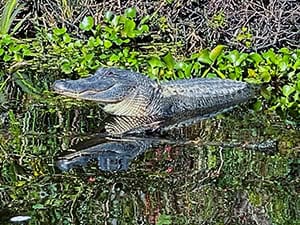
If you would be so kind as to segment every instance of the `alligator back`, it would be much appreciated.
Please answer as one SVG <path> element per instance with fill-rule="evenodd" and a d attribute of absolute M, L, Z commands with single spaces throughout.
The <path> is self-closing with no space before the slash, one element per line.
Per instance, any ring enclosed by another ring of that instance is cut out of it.
<path fill-rule="evenodd" d="M 161 111 L 163 113 L 162 117 L 166 119 L 164 125 L 173 128 L 172 124 L 179 126 L 187 126 L 190 124 L 197 123 L 198 121 L 215 115 L 231 108 L 250 99 L 253 95 L 253 89 L 249 84 L 239 81 L 219 79 L 213 79 L 195 78 L 197 79 L 171 81 L 161 84 L 162 94 L 162 99 L 160 104 L 162 108 Z"/>
<path fill-rule="evenodd" d="M 194 97 L 198 98 L 199 97 L 208 98 L 214 96 L 221 96 L 230 95 L 238 93 L 248 98 L 250 93 L 252 93 L 250 85 L 244 82 L 227 79 L 209 78 L 193 78 L 195 79 L 179 80 L 165 82 L 161 84 L 165 97 L 167 94 L 172 95 L 178 95 L 186 97 Z"/>

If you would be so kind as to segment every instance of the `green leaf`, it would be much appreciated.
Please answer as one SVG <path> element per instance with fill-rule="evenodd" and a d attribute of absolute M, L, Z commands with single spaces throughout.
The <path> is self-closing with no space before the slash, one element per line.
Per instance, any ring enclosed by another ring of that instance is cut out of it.
<path fill-rule="evenodd" d="M 209 78 L 217 78 L 218 76 L 214 73 L 207 73 L 206 77 Z"/>
<path fill-rule="evenodd" d="M 226 57 L 234 66 L 237 66 L 237 61 L 240 56 L 239 52 L 236 50 L 234 50 L 230 52 Z"/>
<path fill-rule="evenodd" d="M 23 49 L 22 49 L 24 57 L 25 56 L 35 56 L 35 55 L 30 49 L 26 48 L 25 48 Z"/>
<path fill-rule="evenodd" d="M 200 54 L 199 52 L 195 53 L 192 53 L 192 54 L 189 59 L 189 60 L 193 60 L 198 58 Z"/>
<path fill-rule="evenodd" d="M 262 55 L 264 59 L 265 58 L 266 60 L 271 62 L 275 64 L 278 64 L 279 60 L 278 56 L 275 54 L 273 49 L 272 48 L 270 49 L 266 52 L 265 51 Z"/>
<path fill-rule="evenodd" d="M 6 34 L 1 36 L 1 41 L 4 45 L 8 45 L 13 42 L 12 37 L 10 35 Z"/>
<path fill-rule="evenodd" d="M 175 63 L 175 61 L 173 57 L 169 51 L 165 56 L 162 57 L 163 60 L 166 64 L 168 69 L 170 70 L 174 69 Z"/>
<path fill-rule="evenodd" d="M 84 61 L 91 63 L 94 57 L 94 53 L 90 53 L 88 54 L 84 57 Z"/>
<path fill-rule="evenodd" d="M 248 83 L 257 84 L 261 84 L 261 81 L 257 79 L 253 78 L 245 78 L 244 80 Z"/>
<path fill-rule="evenodd" d="M 61 27 L 63 28 L 55 28 L 53 31 L 54 34 L 58 36 L 65 34 L 67 30 L 65 27 Z"/>
<path fill-rule="evenodd" d="M 6 54 L 5 54 L 3 58 L 3 61 L 6 62 L 10 61 L 12 57 L 10 55 Z"/>
<path fill-rule="evenodd" d="M 14 75 L 14 77 L 15 81 L 22 90 L 23 91 L 26 93 L 33 95 L 39 93 L 40 93 L 40 91 L 36 89 L 32 83 L 33 82 L 30 82 L 29 78 L 19 72 L 16 72 Z"/>
<path fill-rule="evenodd" d="M 209 58 L 213 61 L 215 61 L 217 58 L 222 52 L 225 46 L 223 45 L 219 45 L 215 47 L 209 54 Z"/>
<path fill-rule="evenodd" d="M 161 60 L 158 56 L 152 56 L 148 62 L 152 68 L 157 67 L 163 67 L 164 65 Z"/>
<path fill-rule="evenodd" d="M 260 92 L 261 92 L 261 94 L 265 99 L 269 100 L 271 98 L 272 94 L 272 87 L 267 87 L 269 88 L 262 88 Z"/>
<path fill-rule="evenodd" d="M 130 39 L 126 39 L 124 40 L 120 38 L 116 38 L 118 39 L 114 39 L 113 42 L 118 45 L 120 46 L 121 45 L 124 43 L 129 43 L 130 41 Z"/>
<path fill-rule="evenodd" d="M 281 105 L 282 108 L 287 108 L 285 107 L 289 102 L 288 98 L 284 97 L 281 97 L 279 101 Z"/>
<path fill-rule="evenodd" d="M 206 69 L 202 75 L 201 73 L 201 77 L 206 77 L 209 72 L 210 72 L 211 68 L 210 67 Z"/>
<path fill-rule="evenodd" d="M 261 73 L 261 78 L 262 78 L 264 82 L 270 82 L 271 78 L 271 74 L 267 71 L 265 71 Z"/>
<path fill-rule="evenodd" d="M 296 86 L 298 91 L 300 92 L 300 79 L 299 81 L 298 79 L 297 84 Z"/>
<path fill-rule="evenodd" d="M 299 95 L 300 91 L 299 91 L 295 93 L 293 97 L 295 102 L 299 100 Z M 299 111 L 299 113 L 300 113 L 300 112 Z"/>
<path fill-rule="evenodd" d="M 262 110 L 262 101 L 261 100 L 257 100 L 254 104 L 253 106 L 253 110 L 257 112 Z"/>
<path fill-rule="evenodd" d="M 69 34 L 67 33 L 66 33 L 63 35 L 63 39 L 64 43 L 70 43 L 71 42 L 71 38 Z"/>
<path fill-rule="evenodd" d="M 114 54 L 112 54 L 109 59 L 109 61 L 114 62 L 116 62 L 120 60 L 120 57 L 118 55 Z"/>
<path fill-rule="evenodd" d="M 240 66 L 243 61 L 247 59 L 248 55 L 247 53 L 244 53 L 240 54 L 240 55 L 235 64 L 236 66 Z"/>
<path fill-rule="evenodd" d="M 112 42 L 108 40 L 104 40 L 103 45 L 104 43 L 104 47 L 108 49 L 109 48 L 112 46 Z"/>
<path fill-rule="evenodd" d="M 299 70 L 300 68 L 300 59 L 297 59 L 297 60 L 293 66 L 294 71 L 295 70 Z"/>
<path fill-rule="evenodd" d="M 136 9 L 134 8 L 129 8 L 125 10 L 125 16 L 128 18 L 135 18 L 136 16 Z"/>
<path fill-rule="evenodd" d="M 199 71 L 197 69 L 197 63 L 196 66 L 190 63 L 180 62 L 177 63 L 173 62 L 175 63 L 174 68 L 179 75 L 180 78 L 189 78 L 191 77 L 191 73 L 192 69 L 198 73 Z M 199 66 L 199 63 L 198 64 Z"/>
<path fill-rule="evenodd" d="M 202 50 L 199 54 L 197 60 L 198 58 L 198 61 L 202 62 L 202 63 L 211 65 L 212 63 L 212 61 L 209 56 L 210 52 L 206 49 Z"/>
<path fill-rule="evenodd" d="M 10 46 L 9 50 L 12 52 L 17 53 L 15 52 L 19 52 L 22 47 L 22 44 L 18 44 L 20 45 L 16 45 Z"/>
<path fill-rule="evenodd" d="M 105 54 L 102 54 L 98 57 L 103 60 L 105 59 L 105 61 L 108 57 L 109 59 L 109 55 Z"/>
<path fill-rule="evenodd" d="M 220 78 L 225 79 L 226 77 L 221 71 L 214 68 L 212 69 L 217 73 Z"/>
<path fill-rule="evenodd" d="M 2 13 L 1 11 L 0 26 L 0 34 L 7 34 L 14 19 L 19 10 L 17 7 L 18 3 L 18 0 L 9 0 L 11 1 L 6 1 L 6 3 L 1 9 Z M 2 5 L 4 1 L 2 1 Z"/>
<path fill-rule="evenodd" d="M 278 68 L 279 67 L 281 72 L 287 71 L 288 67 L 288 63 L 284 61 L 280 61 L 278 64 Z"/>
<path fill-rule="evenodd" d="M 136 37 L 135 36 L 134 30 L 136 26 L 135 22 L 129 19 L 126 19 L 125 22 L 124 27 L 124 31 L 127 35 L 128 37 L 132 38 Z"/>
<path fill-rule="evenodd" d="M 70 64 L 70 62 L 64 62 L 61 66 L 62 73 L 63 72 L 66 74 L 70 74 L 72 72 L 72 68 Z"/>
<path fill-rule="evenodd" d="M 284 47 L 284 48 L 279 49 L 279 52 L 282 53 L 286 54 L 290 54 L 290 50 L 289 49 Z"/>
<path fill-rule="evenodd" d="M 292 93 L 296 90 L 295 89 L 293 86 L 288 85 L 284 85 L 282 89 L 282 91 L 283 95 L 287 97 Z"/>
<path fill-rule="evenodd" d="M 257 76 L 256 71 L 250 68 L 247 69 L 248 74 L 248 78 L 252 78 L 250 77 L 255 78 Z"/>
<path fill-rule="evenodd" d="M 186 68 L 186 63 L 182 62 L 178 62 L 175 66 L 175 69 L 180 70 L 184 70 L 185 66 Z"/>
<path fill-rule="evenodd" d="M 76 40 L 74 44 L 75 47 L 81 48 L 82 46 L 83 45 L 81 40 Z"/>
<path fill-rule="evenodd" d="M 94 21 L 93 17 L 89 16 L 86 16 L 80 24 L 79 26 L 81 30 L 88 31 L 92 30 L 92 29 L 94 25 Z"/>
<path fill-rule="evenodd" d="M 89 47 L 94 47 L 95 46 L 94 42 L 95 44 L 95 39 L 92 35 L 91 38 L 90 36 L 87 43 Z"/>
<path fill-rule="evenodd" d="M 149 31 L 149 26 L 144 24 L 140 26 L 139 25 L 138 30 L 142 33 L 148 33 Z"/>
<path fill-rule="evenodd" d="M 205 67 L 205 66 L 198 62 L 196 62 L 191 64 L 190 63 L 191 71 L 192 69 L 197 76 L 201 73 L 201 68 Z"/>
<path fill-rule="evenodd" d="M 183 62 L 179 62 L 175 64 L 174 67 L 177 71 L 176 71 L 180 78 L 189 78 L 191 77 L 191 73 L 192 69 L 194 66 L 193 64 Z M 196 73 L 198 72 L 197 70 Z M 195 67 L 197 67 L 196 65 Z"/>

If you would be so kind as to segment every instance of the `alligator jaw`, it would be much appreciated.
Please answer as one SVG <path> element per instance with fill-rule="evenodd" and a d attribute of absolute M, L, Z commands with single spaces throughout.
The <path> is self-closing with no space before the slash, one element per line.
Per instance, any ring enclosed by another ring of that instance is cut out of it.
<path fill-rule="evenodd" d="M 103 110 L 111 115 L 122 116 L 135 116 L 133 117 L 149 116 L 149 114 L 153 114 L 158 107 L 148 110 L 148 106 L 152 101 L 153 93 L 159 92 L 159 85 L 147 77 L 135 72 L 113 68 L 99 68 L 95 74 L 89 77 L 76 80 L 59 80 L 54 83 L 53 88 L 56 93 L 69 97 L 85 100 L 91 100 L 104 106 Z M 159 100 L 159 93 L 154 97 Z M 156 102 L 155 98 L 153 102 Z"/>
<path fill-rule="evenodd" d="M 131 91 L 131 86 L 125 87 L 120 83 L 117 82 L 113 79 L 96 79 L 93 77 L 88 77 L 90 78 L 85 78 L 77 80 L 58 80 L 53 84 L 53 88 L 56 93 L 69 97 L 78 99 L 96 101 L 96 102 L 105 104 L 110 103 L 116 103 L 120 101 L 126 97 Z"/>

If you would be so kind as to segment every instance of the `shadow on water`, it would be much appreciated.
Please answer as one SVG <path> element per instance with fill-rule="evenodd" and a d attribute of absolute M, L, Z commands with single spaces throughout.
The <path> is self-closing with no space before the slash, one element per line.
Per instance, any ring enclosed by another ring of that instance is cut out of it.
<path fill-rule="evenodd" d="M 299 213 L 296 200 L 299 195 L 299 165 L 298 158 L 300 138 L 299 130 L 289 129 L 273 117 L 242 112 L 238 110 L 200 124 L 189 129 L 175 130 L 163 137 L 136 137 L 110 138 L 99 135 L 99 129 L 102 125 L 103 117 L 96 106 L 86 105 L 72 105 L 61 111 L 55 106 L 29 104 L 28 108 L 16 113 L 13 109 L 1 114 L 0 155 L 1 172 L 0 183 L 0 223 L 6 223 L 14 216 L 29 216 L 27 222 L 31 224 L 205 224 L 297 224 L 299 220 Z"/>

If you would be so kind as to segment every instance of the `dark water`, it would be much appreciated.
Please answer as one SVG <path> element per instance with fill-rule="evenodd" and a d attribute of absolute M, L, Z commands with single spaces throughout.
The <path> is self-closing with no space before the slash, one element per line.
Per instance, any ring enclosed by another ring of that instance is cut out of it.
<path fill-rule="evenodd" d="M 11 217 L 19 215 L 32 217 L 25 223 L 34 224 L 299 224 L 299 168 L 300 132 L 297 128 L 284 125 L 276 116 L 259 114 L 242 109 L 238 109 L 189 129 L 173 131 L 169 136 L 145 139 L 128 137 L 121 140 L 115 140 L 104 138 L 99 134 L 105 118 L 97 106 L 63 100 L 55 102 L 44 102 L 34 103 L 29 100 L 23 100 L 13 107 L 3 105 L 1 114 L 0 155 L 1 170 L 0 185 L 0 223 L 6 224 Z"/>

